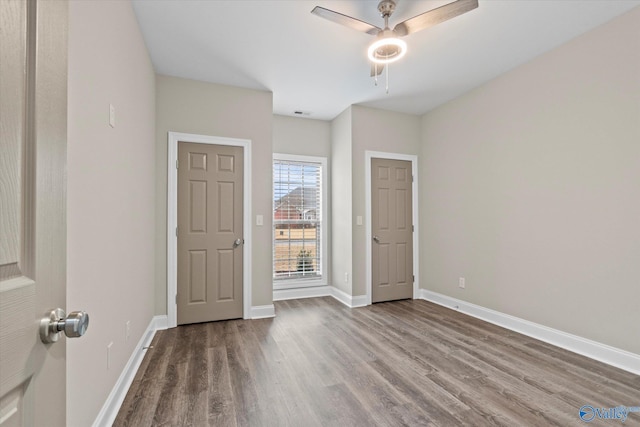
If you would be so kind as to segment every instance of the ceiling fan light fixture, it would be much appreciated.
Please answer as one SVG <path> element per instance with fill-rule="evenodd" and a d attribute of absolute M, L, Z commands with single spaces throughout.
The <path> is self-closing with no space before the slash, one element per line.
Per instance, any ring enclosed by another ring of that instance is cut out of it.
<path fill-rule="evenodd" d="M 375 63 L 382 64 L 388 64 L 396 61 L 402 58 L 406 54 L 407 46 L 403 40 L 395 37 L 383 37 L 385 38 L 380 38 L 370 45 L 367 52 L 369 60 Z"/>

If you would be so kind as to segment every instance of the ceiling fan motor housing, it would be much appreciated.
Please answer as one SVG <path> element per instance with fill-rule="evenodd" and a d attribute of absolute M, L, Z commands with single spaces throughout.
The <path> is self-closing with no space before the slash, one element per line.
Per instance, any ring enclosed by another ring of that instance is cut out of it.
<path fill-rule="evenodd" d="M 395 1 L 393 0 L 382 0 L 378 5 L 378 9 L 381 14 L 382 17 L 385 18 L 389 17 L 395 11 L 396 5 Z"/>

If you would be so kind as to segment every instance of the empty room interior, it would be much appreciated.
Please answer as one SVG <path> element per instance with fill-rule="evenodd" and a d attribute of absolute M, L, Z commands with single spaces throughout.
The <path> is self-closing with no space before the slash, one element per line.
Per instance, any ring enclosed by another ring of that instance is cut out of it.
<path fill-rule="evenodd" d="M 319 0 L 315 1 L 75 0 L 2 0 L 3 141 L 17 141 L 3 162 L 2 229 L 0 287 L 3 328 L 30 336 L 24 351 L 11 331 L 1 335 L 0 424 L 54 426 L 456 426 L 617 425 L 640 425 L 640 0 Z M 60 179 L 58 215 L 49 214 L 60 282 L 53 299 L 40 265 L 49 236 L 40 198 L 50 191 L 44 179 L 28 180 L 30 159 L 53 158 Z M 17 324 L 13 294 L 36 287 L 26 326 Z M 49 151 L 47 130 L 54 120 L 63 129 L 58 152 Z M 26 136 L 12 139 L 10 120 L 14 117 Z M 40 95 L 58 99 L 62 107 L 48 110 Z M 57 399 L 42 406 L 54 386 Z M 58 55 L 45 54 L 56 42 Z"/>

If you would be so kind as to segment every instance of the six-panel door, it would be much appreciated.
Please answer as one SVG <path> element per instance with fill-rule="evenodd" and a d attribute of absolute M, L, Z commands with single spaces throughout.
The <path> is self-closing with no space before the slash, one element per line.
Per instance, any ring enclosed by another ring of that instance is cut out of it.
<path fill-rule="evenodd" d="M 413 241 L 412 212 L 412 164 L 408 161 L 373 158 L 371 166 L 371 183 L 372 201 L 371 212 L 373 241 L 372 246 L 372 302 L 378 302 L 412 298 L 413 292 Z"/>
<path fill-rule="evenodd" d="M 177 324 L 183 324 L 240 318 L 243 314 L 242 276 L 243 268 L 243 147 L 178 142 L 178 283 Z"/>

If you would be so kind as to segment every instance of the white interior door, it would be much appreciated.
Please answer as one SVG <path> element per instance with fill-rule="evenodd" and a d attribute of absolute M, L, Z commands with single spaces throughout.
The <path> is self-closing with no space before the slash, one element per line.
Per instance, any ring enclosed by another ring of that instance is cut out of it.
<path fill-rule="evenodd" d="M 44 344 L 39 337 L 39 322 L 48 308 L 65 307 L 66 291 L 66 208 L 65 188 L 67 97 L 67 2 L 63 1 L 0 0 L 0 137 L 2 152 L 0 159 L 0 426 L 64 426 L 66 422 L 66 344 L 64 338 L 54 344 Z"/>

